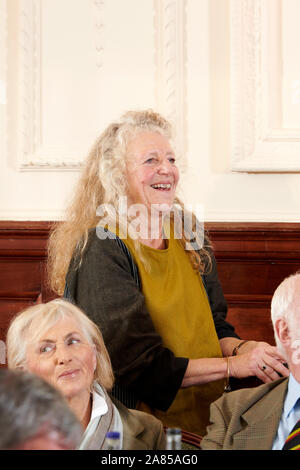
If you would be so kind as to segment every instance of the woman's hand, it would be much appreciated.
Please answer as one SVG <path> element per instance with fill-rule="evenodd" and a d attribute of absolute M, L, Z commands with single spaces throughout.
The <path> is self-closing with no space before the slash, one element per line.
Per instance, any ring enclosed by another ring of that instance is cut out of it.
<path fill-rule="evenodd" d="M 237 378 L 243 378 L 251 376 L 256 376 L 265 383 L 275 381 L 281 376 L 285 377 L 289 375 L 289 369 L 283 364 L 286 363 L 285 358 L 281 355 L 276 347 L 272 346 L 265 342 L 261 342 L 249 341 L 241 347 L 237 356 L 230 357 L 230 375 Z"/>
<path fill-rule="evenodd" d="M 183 388 L 219 380 L 227 377 L 227 364 L 226 355 L 229 359 L 229 370 L 230 376 L 237 378 L 244 378 L 256 376 L 263 382 L 271 382 L 278 379 L 281 375 L 285 377 L 289 375 L 289 369 L 283 365 L 286 361 L 284 357 L 280 354 L 276 347 L 272 346 L 265 342 L 248 341 L 239 348 L 236 356 L 231 355 L 233 348 L 241 342 L 231 338 L 225 338 L 220 341 L 223 351 L 223 358 L 210 358 L 190 359 L 181 386 Z"/>

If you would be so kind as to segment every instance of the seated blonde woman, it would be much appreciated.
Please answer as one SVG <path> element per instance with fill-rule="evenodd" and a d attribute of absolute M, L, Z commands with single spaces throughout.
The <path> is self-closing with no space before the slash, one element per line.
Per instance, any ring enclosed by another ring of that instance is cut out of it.
<path fill-rule="evenodd" d="M 18 314 L 9 327 L 7 338 L 7 350 L 8 368 L 13 369 L 22 369 L 35 374 L 41 377 L 60 391 L 64 396 L 85 430 L 79 449 L 106 449 L 106 433 L 110 431 L 119 431 L 121 438 L 121 446 L 123 450 L 165 449 L 165 438 L 162 425 L 157 419 L 150 415 L 136 410 L 130 410 L 120 403 L 109 396 L 108 391 L 112 388 L 114 380 L 110 359 L 99 328 L 78 308 L 69 302 L 59 299 L 50 302 L 33 306 Z"/>

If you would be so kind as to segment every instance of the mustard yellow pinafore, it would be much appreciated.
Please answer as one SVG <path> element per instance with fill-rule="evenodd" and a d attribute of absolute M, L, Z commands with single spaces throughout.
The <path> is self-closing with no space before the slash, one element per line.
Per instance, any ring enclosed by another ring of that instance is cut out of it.
<path fill-rule="evenodd" d="M 169 246 L 161 251 L 141 244 L 142 255 L 147 259 L 148 269 L 137 254 L 133 240 L 129 238 L 123 239 L 131 253 L 138 268 L 144 297 L 155 328 L 162 338 L 164 346 L 168 348 L 177 356 L 191 359 L 217 357 L 223 357 L 215 328 L 207 295 L 201 277 L 193 268 L 186 253 L 178 241 L 172 237 L 167 242 Z M 209 419 L 209 405 L 222 394 L 224 387 L 224 379 L 206 384 L 180 389 L 169 409 L 165 412 L 151 408 L 143 403 L 139 404 L 138 409 L 151 413 L 161 420 L 166 427 L 178 427 L 204 436 Z"/>

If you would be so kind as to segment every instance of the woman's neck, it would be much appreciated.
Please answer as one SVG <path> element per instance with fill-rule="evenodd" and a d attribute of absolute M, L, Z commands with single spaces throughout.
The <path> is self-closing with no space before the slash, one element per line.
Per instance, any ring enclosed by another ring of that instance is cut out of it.
<path fill-rule="evenodd" d="M 162 250 L 167 248 L 167 244 L 165 239 L 164 238 L 160 238 L 158 239 L 140 239 L 140 243 L 142 243 L 142 244 L 150 247 L 155 249 L 159 249 Z"/>
<path fill-rule="evenodd" d="M 166 249 L 167 247 L 166 239 L 164 238 L 163 223 L 163 217 L 161 213 L 153 213 L 155 214 L 150 213 L 145 221 L 141 218 L 139 219 L 140 223 L 140 229 L 141 229 L 140 233 L 142 236 L 138 238 L 141 243 L 152 248 L 159 249 Z M 143 234 L 148 234 L 147 238 L 143 237 Z"/>
<path fill-rule="evenodd" d="M 80 422 L 84 430 L 85 430 L 88 425 L 90 421 L 92 409 L 92 395 L 90 393 L 83 395 L 71 397 L 67 397 L 68 404 L 77 418 Z"/>

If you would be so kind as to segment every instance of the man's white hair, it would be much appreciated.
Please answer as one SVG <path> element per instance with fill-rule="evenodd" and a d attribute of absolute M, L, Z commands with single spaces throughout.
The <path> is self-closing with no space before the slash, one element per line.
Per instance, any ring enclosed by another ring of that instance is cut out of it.
<path fill-rule="evenodd" d="M 288 277 L 278 286 L 273 295 L 271 306 L 271 317 L 273 325 L 276 344 L 281 353 L 285 354 L 284 349 L 279 339 L 275 329 L 275 324 L 278 319 L 283 319 L 286 321 L 293 336 L 292 340 L 300 337 L 300 331 L 296 332 L 296 325 L 297 315 L 300 316 L 300 272 L 298 272 Z"/>

